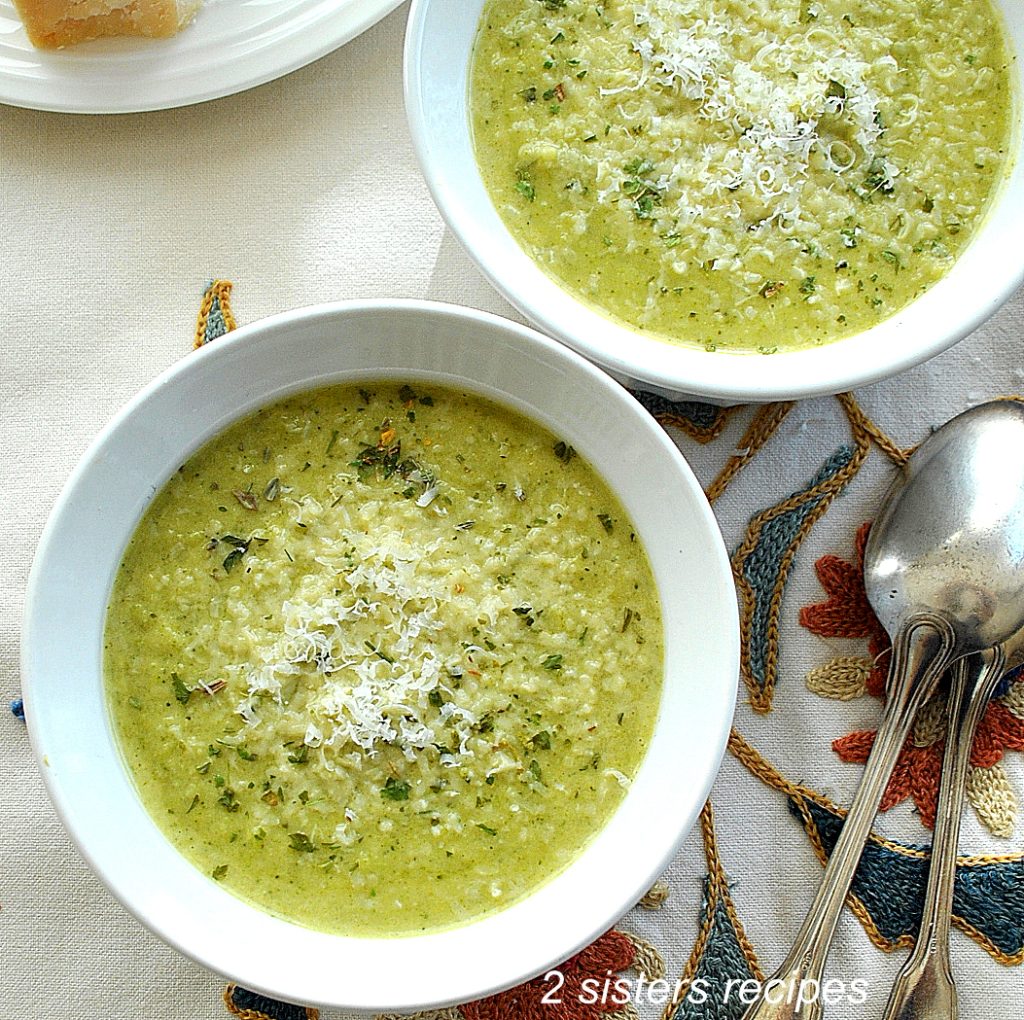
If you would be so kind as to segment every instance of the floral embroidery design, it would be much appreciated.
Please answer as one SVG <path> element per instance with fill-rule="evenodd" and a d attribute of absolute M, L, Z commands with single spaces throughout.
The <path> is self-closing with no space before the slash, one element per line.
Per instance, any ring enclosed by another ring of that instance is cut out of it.
<path fill-rule="evenodd" d="M 620 931 L 611 930 L 573 957 L 558 969 L 565 979 L 557 994 L 551 995 L 553 983 L 542 976 L 507 991 L 461 1006 L 463 1020 L 506 1020 L 511 1017 L 521 1020 L 598 1020 L 622 1009 L 623 1003 L 614 1001 L 614 995 L 609 995 L 608 1001 L 589 1004 L 589 996 L 583 995 L 583 981 L 588 978 L 597 980 L 600 986 L 607 979 L 614 990 L 616 973 L 632 967 L 637 959 L 637 950 L 632 940 Z"/>
<path fill-rule="evenodd" d="M 846 701 L 866 693 L 883 699 L 890 651 L 889 639 L 871 610 L 863 584 L 864 550 L 870 525 L 865 523 L 857 532 L 853 564 L 830 554 L 818 560 L 815 571 L 828 597 L 824 602 L 801 609 L 800 624 L 821 637 L 866 638 L 868 657 L 839 657 L 807 675 L 808 688 L 822 696 Z M 972 752 L 968 796 L 982 822 L 996 835 L 1011 836 L 1017 811 L 1016 797 L 1001 763 L 1006 751 L 1024 751 L 1024 683 L 1018 670 L 1004 679 L 980 724 Z M 905 745 L 880 807 L 884 811 L 909 798 L 913 801 L 923 826 L 934 827 L 940 771 L 945 741 L 943 704 L 941 695 L 924 709 Z M 873 744 L 876 731 L 856 731 L 834 741 L 831 747 L 844 762 L 865 763 Z"/>

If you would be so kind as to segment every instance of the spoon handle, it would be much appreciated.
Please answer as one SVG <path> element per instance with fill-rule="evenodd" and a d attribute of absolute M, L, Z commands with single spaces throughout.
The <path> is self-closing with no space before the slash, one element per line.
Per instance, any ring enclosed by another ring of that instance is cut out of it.
<path fill-rule="evenodd" d="M 951 661 L 955 638 L 950 624 L 940 617 L 924 614 L 915 617 L 895 636 L 887 686 L 887 705 L 858 789 L 825 871 L 823 881 L 787 958 L 762 988 L 759 996 L 744 1015 L 743 1020 L 818 1020 L 823 1012 L 819 994 L 823 970 L 842 909 L 885 788 L 917 712 L 934 691 L 939 678 Z"/>
<path fill-rule="evenodd" d="M 950 672 L 950 690 L 947 712 L 948 730 L 941 777 L 937 813 L 921 923 L 913 950 L 896 978 L 884 1015 L 885 1020 L 957 1020 L 957 996 L 950 965 L 949 943 L 959 831 L 968 771 L 975 732 L 1005 668 L 1005 654 L 1001 645 L 985 652 L 970 656 L 955 663 Z"/>

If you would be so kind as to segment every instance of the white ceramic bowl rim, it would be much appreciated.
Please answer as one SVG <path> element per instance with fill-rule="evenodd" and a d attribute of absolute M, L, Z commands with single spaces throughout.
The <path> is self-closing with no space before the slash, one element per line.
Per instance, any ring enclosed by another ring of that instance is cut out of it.
<path fill-rule="evenodd" d="M 629 394 L 583 359 L 528 328 L 486 313 L 420 301 L 363 301 L 304 308 L 243 327 L 174 365 L 128 403 L 93 443 L 70 477 L 44 529 L 29 580 L 22 643 L 24 690 L 30 736 L 51 798 L 66 827 L 97 874 L 125 906 L 163 939 L 205 965 L 252 989 L 288 1001 L 367 1011 L 410 1011 L 482 997 L 542 972 L 596 938 L 639 898 L 670 860 L 700 811 L 724 751 L 735 699 L 739 646 L 735 592 L 721 534 L 699 485 L 672 441 Z M 187 455 L 238 416 L 291 392 L 336 381 L 384 378 L 427 380 L 473 390 L 530 414 L 573 444 L 612 484 L 648 550 L 665 613 L 666 685 L 654 739 L 628 796 L 609 824 L 571 867 L 529 896 L 498 914 L 449 931 L 385 940 L 332 936 L 290 924 L 244 904 L 184 860 L 165 840 L 138 801 L 113 739 L 101 689 L 102 624 L 111 583 L 127 539 L 152 496 Z"/>
<path fill-rule="evenodd" d="M 626 328 L 572 297 L 527 256 L 505 227 L 487 193 L 475 160 L 467 111 L 469 57 L 484 0 L 412 0 L 405 43 L 405 91 L 407 115 L 415 149 L 428 186 L 445 221 L 492 284 L 534 324 L 628 382 L 671 397 L 694 396 L 722 403 L 799 399 L 853 389 L 903 371 L 948 349 L 992 315 L 1024 280 L 1024 262 L 1019 255 L 1019 238 L 1024 235 L 1024 161 L 1021 157 L 1021 96 L 1024 86 L 1024 5 L 998 0 L 1014 57 L 1011 73 L 1015 81 L 1013 151 L 1007 176 L 985 221 L 946 277 L 901 311 L 864 333 L 819 347 L 771 354 L 706 351 L 672 345 Z"/>

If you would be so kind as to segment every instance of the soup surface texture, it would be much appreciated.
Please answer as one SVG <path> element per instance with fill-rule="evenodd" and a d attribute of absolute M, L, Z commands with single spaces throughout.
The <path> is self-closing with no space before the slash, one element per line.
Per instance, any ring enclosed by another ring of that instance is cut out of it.
<path fill-rule="evenodd" d="M 322 389 L 287 399 L 235 424 L 192 457 L 153 500 L 126 551 L 108 607 L 105 670 L 110 709 L 123 754 L 145 805 L 173 844 L 214 880 L 271 913 L 316 929 L 363 935 L 403 934 L 454 925 L 506 906 L 561 870 L 603 826 L 623 797 L 649 743 L 661 694 L 663 648 L 659 601 L 645 553 L 611 491 L 576 451 L 524 417 L 478 397 L 433 386 L 384 383 Z"/>
<path fill-rule="evenodd" d="M 471 105 L 475 149 L 485 183 L 502 218 L 523 249 L 565 288 L 613 318 L 663 339 L 708 349 L 775 351 L 817 345 L 864 330 L 896 312 L 947 272 L 970 238 L 1005 172 L 1011 129 L 1010 75 L 1000 18 L 986 0 L 666 0 L 487 0 L 471 67 Z"/>

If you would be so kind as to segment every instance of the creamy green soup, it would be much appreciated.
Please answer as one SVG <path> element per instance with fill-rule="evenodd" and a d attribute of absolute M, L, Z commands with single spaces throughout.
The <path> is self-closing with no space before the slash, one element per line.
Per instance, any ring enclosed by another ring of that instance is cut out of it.
<path fill-rule="evenodd" d="M 471 395 L 422 385 L 381 384 L 320 390 L 282 401 L 234 425 L 188 460 L 155 498 L 128 546 L 110 599 L 106 630 L 105 672 L 110 710 L 123 754 L 144 803 L 171 842 L 212 879 L 271 913 L 316 929 L 363 935 L 402 934 L 462 923 L 510 904 L 565 867 L 613 814 L 645 754 L 660 698 L 663 648 L 659 603 L 648 562 L 629 521 L 607 486 L 572 448 L 522 416 Z"/>
<path fill-rule="evenodd" d="M 946 273 L 976 230 L 1005 171 L 1011 131 L 1010 73 L 1000 18 L 985 0 L 640 0 L 487 0 L 471 67 L 471 105 L 476 155 L 496 208 L 518 242 L 556 281 L 609 316 L 664 340 L 707 348 L 772 351 L 820 344 L 867 329 L 900 309 Z"/>

